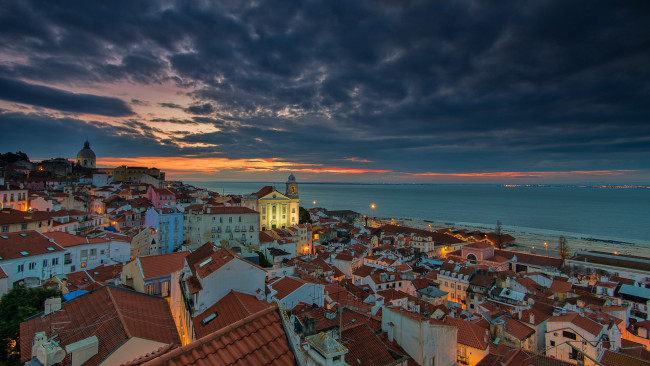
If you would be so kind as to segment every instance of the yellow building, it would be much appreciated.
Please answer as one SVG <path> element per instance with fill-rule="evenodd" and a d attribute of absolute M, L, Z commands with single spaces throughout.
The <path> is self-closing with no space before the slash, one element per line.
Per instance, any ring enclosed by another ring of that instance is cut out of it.
<path fill-rule="evenodd" d="M 264 230 L 278 228 L 287 228 L 299 224 L 299 204 L 298 185 L 293 174 L 291 174 L 286 183 L 286 187 L 285 194 L 281 193 L 271 186 L 266 186 L 257 192 L 242 198 L 242 205 L 252 209 L 260 213 L 260 230 Z"/>
<path fill-rule="evenodd" d="M 127 167 L 129 166 L 124 166 L 117 167 L 113 169 L 113 179 L 115 182 L 132 181 L 138 181 L 144 175 L 148 175 L 153 177 L 157 179 L 164 180 L 164 173 L 157 168 L 135 167 Z"/>

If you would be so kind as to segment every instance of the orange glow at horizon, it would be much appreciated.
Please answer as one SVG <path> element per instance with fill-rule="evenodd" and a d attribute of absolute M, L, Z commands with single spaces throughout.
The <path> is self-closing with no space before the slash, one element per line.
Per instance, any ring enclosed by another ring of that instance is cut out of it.
<path fill-rule="evenodd" d="M 237 170 L 246 172 L 259 171 L 288 170 L 292 167 L 299 166 L 314 166 L 317 164 L 312 164 L 288 162 L 277 159 L 234 159 L 214 157 L 203 158 L 199 158 L 184 156 L 176 157 L 147 157 L 125 158 L 112 157 L 98 158 L 97 165 L 117 167 L 122 165 L 131 166 L 154 167 L 167 172 L 184 172 L 201 173 L 205 174 L 214 173 L 224 170 Z"/>
<path fill-rule="evenodd" d="M 328 168 L 308 168 L 294 169 L 298 172 L 317 173 L 325 173 L 346 174 L 351 174 L 374 173 L 395 173 L 391 170 L 381 170 L 367 169 L 345 168 L 339 168 L 332 167 Z"/>

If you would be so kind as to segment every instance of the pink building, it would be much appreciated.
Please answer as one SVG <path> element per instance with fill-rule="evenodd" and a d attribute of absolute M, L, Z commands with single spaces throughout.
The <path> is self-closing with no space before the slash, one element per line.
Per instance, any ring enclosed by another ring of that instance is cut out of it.
<path fill-rule="evenodd" d="M 175 205 L 176 201 L 176 197 L 174 193 L 170 190 L 165 188 L 161 189 L 153 188 L 151 185 L 146 192 L 146 197 L 154 204 L 154 208 L 158 209 L 162 208 L 166 206 L 171 206 Z"/>

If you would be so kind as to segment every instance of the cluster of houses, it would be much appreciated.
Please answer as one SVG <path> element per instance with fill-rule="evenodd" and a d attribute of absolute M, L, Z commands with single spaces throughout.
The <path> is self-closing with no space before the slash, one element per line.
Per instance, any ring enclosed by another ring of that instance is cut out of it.
<path fill-rule="evenodd" d="M 595 252 L 578 252 L 568 259 L 527 253 L 507 247 L 515 238 L 450 228 L 442 230 L 419 229 L 373 220 L 370 225 L 355 212 L 309 208 L 310 223 L 297 221 L 297 187 L 292 174 L 283 193 L 269 186 L 247 196 L 224 196 L 177 182 L 158 180 L 146 168 L 119 168 L 120 181 L 98 177 L 71 179 L 56 187 L 45 180 L 40 189 L 28 178 L 2 181 L 0 216 L 0 294 L 19 286 L 43 286 L 60 288 L 63 297 L 48 299 L 43 313 L 25 320 L 20 327 L 21 362 L 44 365 L 192 365 L 196 364 L 297 365 L 641 365 L 650 365 L 650 289 L 646 287 L 650 273 L 650 258 Z"/>

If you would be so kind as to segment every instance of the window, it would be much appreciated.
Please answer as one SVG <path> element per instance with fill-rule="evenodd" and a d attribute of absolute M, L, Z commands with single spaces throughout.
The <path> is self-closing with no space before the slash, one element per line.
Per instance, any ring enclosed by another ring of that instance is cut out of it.
<path fill-rule="evenodd" d="M 239 215 L 238 221 L 241 222 L 242 221 L 242 217 L 240 216 Z"/>
<path fill-rule="evenodd" d="M 170 281 L 165 281 L 161 282 L 161 296 L 165 297 L 168 296 L 169 296 L 169 289 Z"/>
<path fill-rule="evenodd" d="M 73 272 L 77 271 L 76 270 L 76 265 L 75 267 L 74 265 L 70 267 L 70 271 Z"/>
<path fill-rule="evenodd" d="M 90 254 L 91 258 L 95 258 L 97 254 L 97 249 L 90 249 Z"/>
<path fill-rule="evenodd" d="M 23 231 L 27 230 L 27 224 L 21 224 L 21 230 Z"/>
<path fill-rule="evenodd" d="M 81 262 L 81 268 L 86 268 L 86 262 Z"/>
<path fill-rule="evenodd" d="M 48 265 L 48 261 L 49 260 L 45 259 L 44 258 L 42 266 L 45 267 L 49 266 Z"/>
<path fill-rule="evenodd" d="M 250 227 L 250 231 L 254 231 L 254 227 L 252 224 Z"/>
<path fill-rule="evenodd" d="M 83 258 L 87 258 L 88 256 L 88 250 L 86 249 L 80 251 L 80 257 Z"/>
<path fill-rule="evenodd" d="M 555 346 L 555 341 L 550 341 L 550 346 Z"/>
<path fill-rule="evenodd" d="M 54 266 L 59 264 L 59 258 L 53 258 L 52 261 L 52 265 Z"/>
<path fill-rule="evenodd" d="M 229 222 L 232 223 L 233 221 L 232 222 L 232 217 L 229 217 Z"/>
<path fill-rule="evenodd" d="M 148 294 L 153 294 L 154 292 L 154 284 L 148 284 L 146 285 L 145 286 L 145 292 Z"/>
<path fill-rule="evenodd" d="M 572 332 L 567 331 L 563 331 L 563 336 L 564 338 L 568 338 L 574 340 L 576 340 L 576 334 Z"/>
<path fill-rule="evenodd" d="M 30 262 L 28 268 L 29 266 L 29 270 L 34 270 L 36 267 L 36 263 L 34 262 Z"/>
<path fill-rule="evenodd" d="M 24 264 L 21 264 L 17 266 L 17 273 L 20 273 L 24 271 Z"/>
<path fill-rule="evenodd" d="M 2 229 L 2 233 L 8 233 L 9 231 L 9 226 L 3 226 Z"/>

